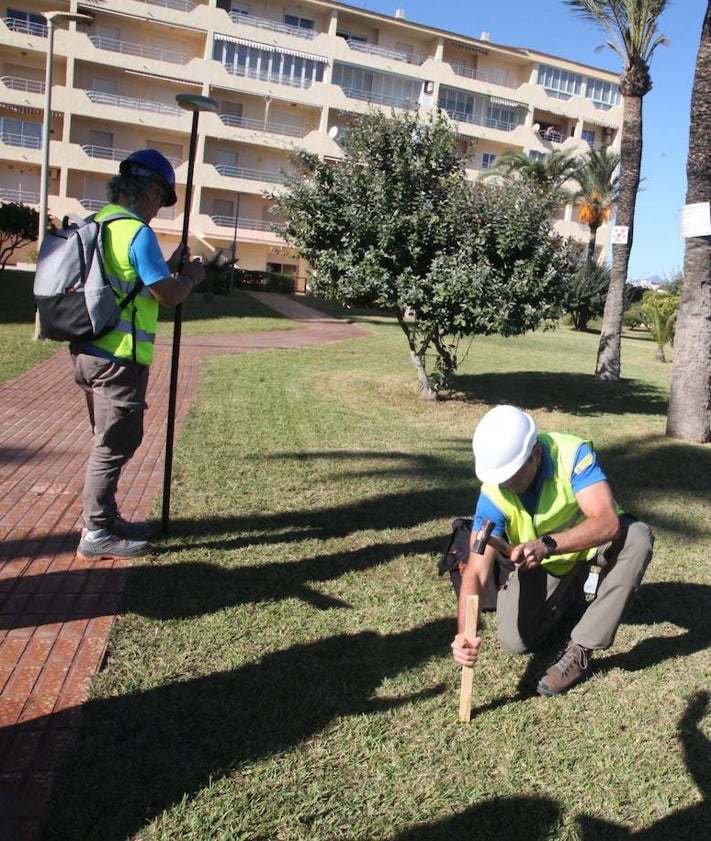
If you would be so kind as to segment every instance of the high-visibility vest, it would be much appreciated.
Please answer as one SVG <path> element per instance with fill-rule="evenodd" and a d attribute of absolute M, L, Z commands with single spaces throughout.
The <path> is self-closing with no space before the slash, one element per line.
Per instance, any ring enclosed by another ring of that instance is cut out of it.
<path fill-rule="evenodd" d="M 543 480 L 533 517 L 526 510 L 517 494 L 496 484 L 483 483 L 481 490 L 505 516 L 508 540 L 514 545 L 537 540 L 541 535 L 568 530 L 587 518 L 579 508 L 570 480 L 575 456 L 581 444 L 586 443 L 592 448 L 592 443 L 571 435 L 554 433 L 543 433 L 538 435 L 538 441 L 548 452 L 553 464 L 552 476 Z M 561 576 L 567 573 L 576 563 L 590 559 L 597 552 L 597 546 L 582 551 L 552 555 L 540 562 L 550 575 Z"/>
<path fill-rule="evenodd" d="M 106 335 L 90 342 L 116 357 L 147 365 L 152 363 L 159 306 L 158 302 L 145 286 L 122 312 L 118 324 Z M 146 223 L 138 218 L 114 220 L 105 227 L 105 268 L 111 284 L 120 299 L 128 295 L 138 281 L 138 276 L 129 259 L 129 249 L 134 236 Z M 105 216 L 126 209 L 111 203 L 98 211 L 95 217 L 98 222 Z"/>

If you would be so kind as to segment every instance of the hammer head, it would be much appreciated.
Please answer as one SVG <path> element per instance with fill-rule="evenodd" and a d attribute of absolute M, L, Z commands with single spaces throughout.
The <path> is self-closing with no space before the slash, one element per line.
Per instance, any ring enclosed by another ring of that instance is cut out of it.
<path fill-rule="evenodd" d="M 485 520 L 482 525 L 476 536 L 476 542 L 473 549 L 474 553 L 481 555 L 483 554 L 490 540 L 494 527 L 494 522 L 491 520 Z"/>

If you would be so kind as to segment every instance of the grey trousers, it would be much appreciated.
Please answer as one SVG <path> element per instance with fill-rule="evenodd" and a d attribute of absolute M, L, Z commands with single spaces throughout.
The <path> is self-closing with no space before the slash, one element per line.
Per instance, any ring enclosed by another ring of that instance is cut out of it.
<path fill-rule="evenodd" d="M 499 591 L 497 602 L 498 636 L 504 650 L 522 653 L 539 647 L 557 623 L 575 603 L 584 600 L 583 589 L 591 564 L 601 567 L 597 594 L 571 632 L 571 641 L 589 649 L 605 649 L 611 646 L 623 617 L 639 586 L 652 556 L 654 538 L 650 528 L 643 523 L 622 515 L 620 519 L 621 532 L 618 539 L 600 547 L 590 561 L 580 564 L 561 578 L 552 577 L 540 566 L 530 571 L 516 571 L 509 562 L 508 577 L 505 587 Z"/>
<path fill-rule="evenodd" d="M 146 406 L 145 399 L 149 374 L 149 367 L 133 363 L 120 364 L 71 349 L 75 381 L 84 391 L 94 438 L 93 446 L 87 465 L 82 499 L 83 505 L 84 526 L 90 530 L 108 528 L 117 514 L 116 493 L 121 471 L 141 443 L 143 436 L 143 419 Z"/>

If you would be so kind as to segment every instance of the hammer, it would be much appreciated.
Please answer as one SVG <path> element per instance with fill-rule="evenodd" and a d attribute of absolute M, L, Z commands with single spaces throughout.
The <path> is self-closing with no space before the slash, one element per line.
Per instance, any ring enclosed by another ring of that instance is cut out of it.
<path fill-rule="evenodd" d="M 488 545 L 492 546 L 500 553 L 510 558 L 513 547 L 510 543 L 502 538 L 492 534 L 495 523 L 490 520 L 484 520 L 480 529 L 477 533 L 473 551 L 476 554 L 482 555 Z"/>

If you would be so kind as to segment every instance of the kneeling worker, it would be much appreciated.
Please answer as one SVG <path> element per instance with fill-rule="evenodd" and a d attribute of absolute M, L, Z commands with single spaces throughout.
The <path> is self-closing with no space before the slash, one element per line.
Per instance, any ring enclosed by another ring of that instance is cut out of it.
<path fill-rule="evenodd" d="M 498 636 L 504 650 L 523 653 L 539 647 L 559 620 L 581 606 L 584 611 L 572 630 L 567 649 L 538 681 L 537 692 L 546 696 L 558 696 L 589 676 L 591 652 L 611 647 L 625 612 L 637 590 L 652 556 L 653 536 L 649 527 L 620 511 L 590 443 L 568 434 L 540 433 L 533 417 L 513 406 L 496 406 L 483 417 L 474 432 L 473 441 L 476 475 L 483 482 L 475 513 L 472 548 L 484 520 L 494 521 L 493 535 L 504 536 L 514 547 L 508 564 L 490 544 L 480 556 L 473 551 L 462 576 L 458 615 L 458 632 L 451 646 L 456 663 L 471 666 L 476 662 L 482 642 L 481 636 L 469 641 L 464 634 L 465 606 L 468 595 L 481 595 L 497 561 L 505 568 L 507 578 L 497 597 Z M 583 589 L 591 564 L 601 567 L 596 598 L 585 608 Z"/>

